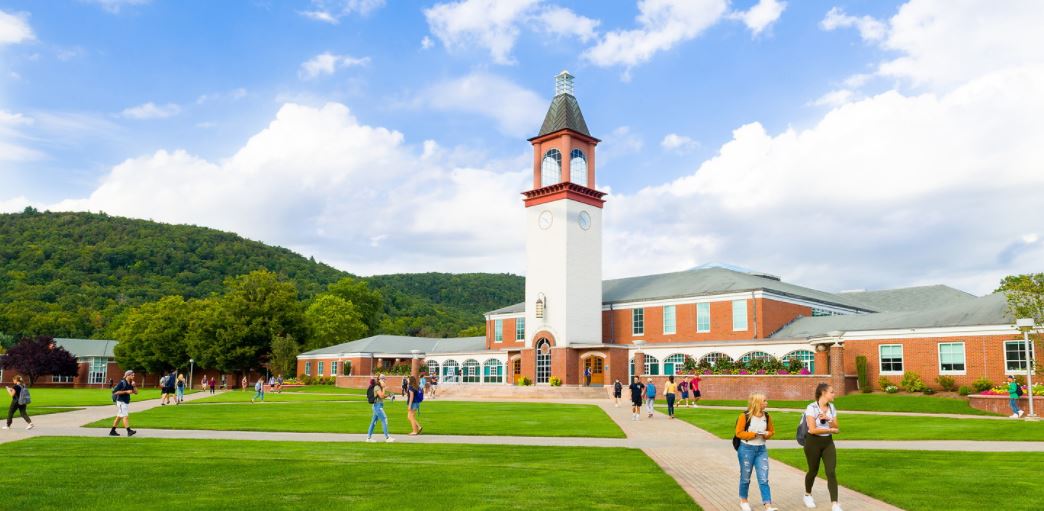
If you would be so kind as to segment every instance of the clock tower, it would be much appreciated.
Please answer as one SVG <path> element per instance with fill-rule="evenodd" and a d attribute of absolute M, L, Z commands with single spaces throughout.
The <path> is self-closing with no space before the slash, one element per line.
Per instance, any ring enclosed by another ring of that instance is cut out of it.
<path fill-rule="evenodd" d="M 567 368 L 551 367 L 551 351 L 581 345 L 600 345 L 602 341 L 602 305 L 601 244 L 603 193 L 595 190 L 595 147 L 600 140 L 590 135 L 573 90 L 573 76 L 565 70 L 556 76 L 555 94 L 538 135 L 530 139 L 534 152 L 532 189 L 523 193 L 527 219 L 526 227 L 525 348 L 535 349 L 536 383 L 545 383 L 551 374 L 564 379 Z M 557 366 L 560 359 L 563 365 L 568 357 L 554 357 Z"/>

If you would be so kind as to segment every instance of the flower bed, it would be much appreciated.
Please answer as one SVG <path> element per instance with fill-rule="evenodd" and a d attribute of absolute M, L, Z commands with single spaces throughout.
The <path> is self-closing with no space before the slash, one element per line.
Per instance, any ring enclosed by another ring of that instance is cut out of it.
<path fill-rule="evenodd" d="M 977 393 L 977 395 L 990 396 L 1008 396 L 1009 394 L 1007 385 L 999 386 Z M 1033 388 L 1033 396 L 1044 396 L 1044 384 L 1035 384 Z M 1021 385 L 1023 392 L 1024 397 L 1029 394 L 1028 387 L 1027 385 Z"/>

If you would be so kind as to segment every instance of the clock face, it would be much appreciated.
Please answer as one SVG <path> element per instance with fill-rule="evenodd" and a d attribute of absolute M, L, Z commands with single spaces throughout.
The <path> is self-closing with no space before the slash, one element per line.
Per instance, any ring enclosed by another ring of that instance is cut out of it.
<path fill-rule="evenodd" d="M 545 210 L 539 215 L 538 224 L 540 228 L 545 230 L 550 228 L 553 222 L 553 214 L 549 211 Z"/>
<path fill-rule="evenodd" d="M 578 218 L 578 223 L 581 229 L 588 230 L 591 226 L 591 219 L 590 214 L 586 211 L 581 211 Z"/>

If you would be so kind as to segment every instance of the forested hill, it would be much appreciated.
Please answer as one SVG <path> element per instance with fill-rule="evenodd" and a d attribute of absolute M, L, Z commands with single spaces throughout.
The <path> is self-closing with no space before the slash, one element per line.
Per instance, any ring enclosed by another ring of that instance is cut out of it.
<path fill-rule="evenodd" d="M 245 239 L 235 234 L 202 227 L 168 224 L 89 213 L 50 213 L 28 209 L 20 214 L 0 214 L 0 334 L 40 334 L 74 337 L 105 337 L 121 314 L 129 308 L 170 295 L 196 299 L 224 292 L 224 279 L 264 268 L 294 282 L 304 303 L 325 290 L 328 285 L 351 275 L 288 250 Z M 383 294 L 385 316 L 379 329 L 385 333 L 440 336 L 457 335 L 462 329 L 482 326 L 482 312 L 520 301 L 523 295 L 523 277 L 512 275 L 469 274 L 461 275 L 428 273 L 388 275 L 364 279 Z"/>

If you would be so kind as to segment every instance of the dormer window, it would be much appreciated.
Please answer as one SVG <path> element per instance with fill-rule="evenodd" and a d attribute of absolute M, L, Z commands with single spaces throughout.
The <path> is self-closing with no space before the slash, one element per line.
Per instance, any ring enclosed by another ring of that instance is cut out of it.
<path fill-rule="evenodd" d="M 583 152 L 579 149 L 572 149 L 570 157 L 570 181 L 583 186 L 588 186 L 587 179 L 587 159 Z"/>
<path fill-rule="evenodd" d="M 541 186 L 544 187 L 559 183 L 561 180 L 561 163 L 562 159 L 560 151 L 556 149 L 551 149 L 545 153 L 541 167 Z"/>

